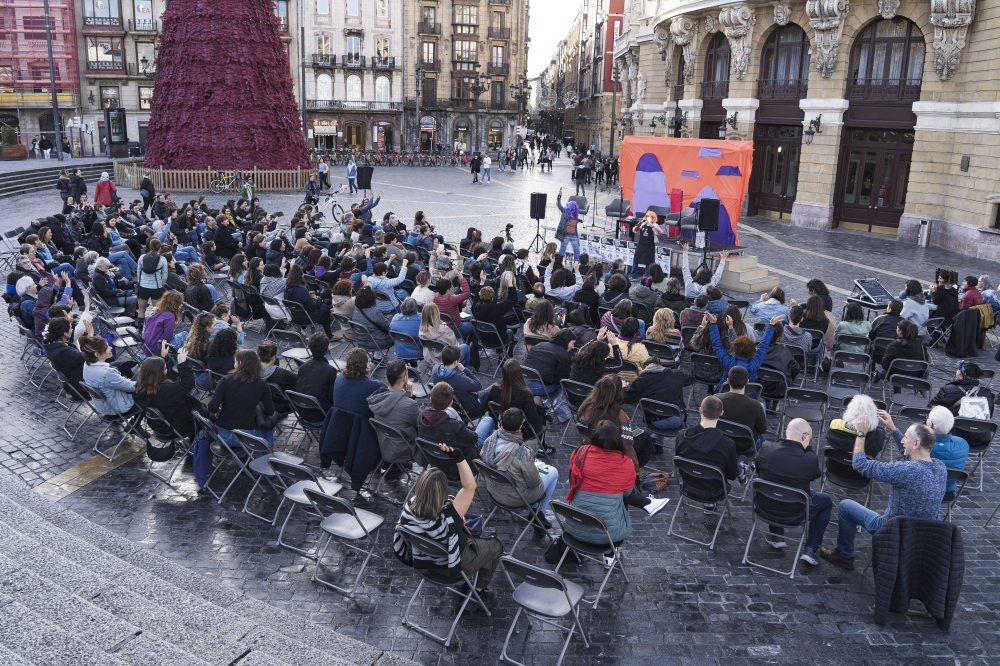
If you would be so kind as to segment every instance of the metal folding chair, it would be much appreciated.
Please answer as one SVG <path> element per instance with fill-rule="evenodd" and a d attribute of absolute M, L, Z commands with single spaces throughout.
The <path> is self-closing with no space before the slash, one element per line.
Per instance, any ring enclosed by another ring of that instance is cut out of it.
<path fill-rule="evenodd" d="M 316 565 L 311 579 L 352 599 L 363 577 L 368 563 L 373 555 L 384 559 L 381 549 L 377 545 L 379 533 L 385 518 L 372 512 L 356 508 L 347 500 L 314 490 L 306 486 L 303 492 L 321 518 L 320 527 L 323 533 L 320 540 L 325 542 L 320 547 L 316 559 Z M 358 572 L 349 588 L 339 586 L 320 577 L 323 558 L 335 538 L 345 547 L 363 554 L 364 559 Z M 367 550 L 354 544 L 360 541 L 368 542 L 369 546 Z"/>
<path fill-rule="evenodd" d="M 563 531 L 561 537 L 567 547 L 555 568 L 557 573 L 571 550 L 576 556 L 593 561 L 605 568 L 607 572 L 604 577 L 596 595 L 592 600 L 584 598 L 584 602 L 590 604 L 596 609 L 610 576 L 616 568 L 620 570 L 626 583 L 630 582 L 624 567 L 622 557 L 622 547 L 614 544 L 606 525 L 600 517 L 559 500 L 553 500 L 550 505 Z M 603 531 L 607 542 L 601 543 L 589 543 L 576 538 L 565 528 L 568 523 L 581 528 Z"/>
<path fill-rule="evenodd" d="M 929 405 L 931 386 L 930 381 L 904 375 L 895 374 L 888 378 L 889 388 L 892 388 L 889 398 L 890 407 L 910 407 L 925 408 Z M 902 392 L 912 390 L 912 394 Z"/>
<path fill-rule="evenodd" d="M 363 336 L 367 336 L 374 342 L 375 338 L 370 335 L 367 328 L 358 323 L 353 321 L 349 321 L 349 325 L 355 334 L 355 346 L 365 350 L 373 366 L 369 374 L 369 378 L 381 367 L 388 364 L 390 353 L 395 345 L 391 344 L 384 349 L 379 347 L 380 357 L 376 357 L 376 353 L 366 349 L 358 343 L 358 339 L 363 339 Z"/>
<path fill-rule="evenodd" d="M 483 529 L 498 511 L 502 511 L 514 519 L 526 523 L 511 548 L 505 552 L 513 554 L 521 540 L 530 528 L 535 527 L 540 528 L 545 534 L 551 538 L 547 528 L 541 523 L 539 516 L 543 515 L 543 511 L 532 507 L 509 474 L 487 464 L 481 460 L 474 460 L 473 464 L 479 476 L 484 477 L 486 481 L 486 486 L 503 486 L 514 489 L 521 501 L 521 504 L 514 505 L 505 503 L 498 500 L 491 495 L 488 487 L 484 488 L 481 484 L 477 489 L 484 506 L 488 507 L 492 505 L 492 509 L 482 522 Z M 522 509 L 527 511 L 527 517 L 519 513 Z"/>
<path fill-rule="evenodd" d="M 284 446 L 287 447 L 294 432 L 299 428 L 305 436 L 296 445 L 293 455 L 297 455 L 304 440 L 312 440 L 318 448 L 320 444 L 320 435 L 327 413 L 315 397 L 293 391 L 285 391 L 285 396 L 297 420 L 289 427 Z"/>
<path fill-rule="evenodd" d="M 95 401 L 101 401 L 112 410 L 113 414 L 101 414 L 94 408 L 101 420 L 107 425 L 96 438 L 93 449 L 96 453 L 110 461 L 113 459 L 122 443 L 131 435 L 136 434 L 145 439 L 136 429 L 143 417 L 137 407 L 134 413 L 124 414 L 113 407 L 102 392 L 81 381 L 81 385 L 88 393 L 93 406 Z M 114 445 L 110 455 L 105 454 L 99 447 L 104 435 L 112 428 L 116 426 L 122 428 L 122 435 Z"/>
<path fill-rule="evenodd" d="M 145 421 L 154 439 L 167 444 L 167 449 L 172 455 L 166 460 L 159 460 L 155 462 L 166 462 L 175 457 L 178 458 L 171 468 L 170 473 L 165 477 L 156 472 L 152 468 L 154 461 L 153 457 L 149 457 L 149 463 L 146 471 L 153 476 L 167 485 L 172 487 L 172 478 L 185 459 L 191 452 L 191 443 L 188 437 L 181 435 L 170 423 L 158 409 L 148 406 L 144 411 Z M 176 453 L 180 453 L 179 458 Z"/>
<path fill-rule="evenodd" d="M 283 535 L 290 519 L 298 506 L 308 510 L 313 506 L 312 500 L 303 492 L 307 489 L 333 496 L 343 488 L 342 484 L 317 477 L 305 466 L 291 463 L 272 457 L 268 462 L 275 474 L 276 479 L 283 488 L 282 498 L 275 513 L 275 523 L 286 500 L 290 503 L 290 507 L 277 537 L 277 545 L 297 553 L 311 559 L 317 559 L 318 549 L 311 552 L 291 545 L 283 541 Z"/>
<path fill-rule="evenodd" d="M 728 510 L 731 521 L 735 521 L 729 498 L 729 484 L 722 470 L 717 467 L 686 458 L 675 456 L 673 460 L 679 483 L 679 498 L 668 531 L 668 535 L 672 534 L 695 544 L 707 546 L 713 551 L 720 530 Z M 692 537 L 674 532 L 673 527 L 679 511 L 688 503 L 706 505 L 713 504 L 717 506 L 721 502 L 723 507 L 721 511 L 713 507 L 709 513 L 720 516 L 710 542 L 702 542 Z M 718 490 L 714 492 L 692 486 L 691 482 L 698 482 L 713 488 Z"/>
<path fill-rule="evenodd" d="M 472 320 L 472 324 L 475 330 L 479 340 L 480 348 L 486 351 L 493 351 L 496 356 L 494 371 L 492 375 L 495 379 L 497 373 L 503 364 L 510 355 L 509 351 L 517 344 L 517 339 L 513 332 L 508 331 L 508 336 L 512 339 L 508 342 L 504 343 L 495 325 L 491 323 L 477 320 Z"/>
<path fill-rule="evenodd" d="M 942 503 L 947 505 L 947 508 L 945 520 L 950 522 L 953 508 L 957 503 L 965 488 L 969 478 L 970 474 L 964 470 L 952 469 L 947 469 L 947 483 L 956 482 L 956 488 L 951 493 L 946 492 Z M 952 497 L 948 497 L 949 493 Z"/>
<path fill-rule="evenodd" d="M 278 511 L 270 518 L 252 512 L 249 507 L 251 498 L 263 480 L 279 497 L 283 491 L 275 486 L 276 475 L 269 462 L 272 458 L 293 464 L 300 465 L 304 462 L 302 458 L 281 452 L 275 452 L 264 438 L 257 437 L 241 430 L 234 430 L 233 435 L 246 451 L 250 459 L 246 466 L 249 473 L 255 477 L 255 482 L 245 499 L 242 512 L 274 525 Z"/>
<path fill-rule="evenodd" d="M 192 414 L 199 428 L 207 432 L 211 440 L 210 447 L 213 456 L 221 458 L 222 462 L 216 465 L 203 487 L 221 504 L 223 500 L 238 479 L 244 476 L 251 481 L 256 481 L 255 477 L 247 468 L 248 454 L 239 450 L 235 445 L 231 445 L 223 438 L 214 424 L 194 410 Z M 227 462 L 231 462 L 236 465 L 237 469 L 236 473 L 221 494 L 212 489 L 210 484 L 218 472 L 225 467 Z"/>
<path fill-rule="evenodd" d="M 707 354 L 696 353 L 692 353 L 690 357 L 691 369 L 696 385 L 700 384 L 714 389 L 722 376 L 723 370 L 721 363 L 716 356 Z M 686 407 L 692 407 L 691 402 L 695 394 L 694 388 L 692 386 Z"/>
<path fill-rule="evenodd" d="M 592 390 L 592 386 L 567 379 L 563 379 L 560 383 L 568 405 L 574 416 L 574 419 L 568 422 L 564 428 L 560 440 L 560 444 L 565 443 L 565 436 L 570 426 L 576 422 L 579 407 Z"/>
<path fill-rule="evenodd" d="M 312 357 L 307 347 L 307 341 L 299 329 L 282 329 L 276 326 L 267 334 L 278 346 L 279 358 L 286 361 L 286 367 L 291 371 L 295 371 Z"/>
<path fill-rule="evenodd" d="M 419 351 L 418 357 L 410 357 L 400 356 L 397 352 L 395 357 L 408 361 L 414 361 L 418 362 L 423 360 L 423 347 L 419 339 L 403 332 L 390 329 L 389 334 L 395 343 L 415 346 Z"/>
<path fill-rule="evenodd" d="M 778 431 L 779 435 L 784 432 L 786 422 L 798 418 L 803 419 L 810 423 L 818 425 L 814 433 L 818 439 L 822 438 L 823 430 L 826 424 L 826 415 L 830 398 L 826 392 L 808 389 L 796 388 L 791 388 L 787 390 Z"/>
<path fill-rule="evenodd" d="M 743 558 L 742 563 L 794 578 L 796 569 L 809 529 L 810 495 L 805 491 L 757 478 L 750 483 L 750 490 L 754 517 Z M 793 565 L 790 571 L 782 571 L 748 559 L 750 548 L 758 522 L 762 522 L 768 525 L 787 529 L 801 527 L 802 534 L 793 559 Z M 786 516 L 798 516 L 790 519 Z"/>
<path fill-rule="evenodd" d="M 980 471 L 979 485 L 977 489 L 981 492 L 983 487 L 984 469 L 984 461 L 985 455 L 997 432 L 999 426 L 996 422 L 960 417 L 956 417 L 952 431 L 954 435 L 964 437 L 969 443 L 969 455 L 978 457 L 978 461 L 969 474 L 974 475 L 976 471 Z M 970 439 L 986 441 L 983 444 L 978 441 L 969 441 Z"/>
<path fill-rule="evenodd" d="M 56 402 L 68 410 L 67 416 L 62 424 L 63 431 L 70 437 L 71 441 L 75 441 L 76 436 L 82 428 L 96 412 L 93 408 L 90 399 L 89 394 L 85 391 L 81 394 L 72 384 L 68 378 L 56 369 L 57 378 L 58 376 L 62 387 L 59 395 L 57 395 Z M 69 419 L 74 415 L 81 406 L 85 406 L 89 411 L 77 427 L 75 431 L 70 433 L 67 427 Z M 60 399 L 64 393 L 71 404 L 64 406 Z"/>
<path fill-rule="evenodd" d="M 379 442 L 380 450 L 385 467 L 375 487 L 371 492 L 376 496 L 381 497 L 396 505 L 401 505 L 402 502 L 390 496 L 380 493 L 381 486 L 389 472 L 394 468 L 398 469 L 401 473 L 409 475 L 412 471 L 408 467 L 416 458 L 417 446 L 415 441 L 407 437 L 403 432 L 392 426 L 375 418 L 370 418 L 369 421 L 376 433 Z M 397 447 L 389 447 L 386 442 L 396 442 L 405 443 L 410 451 L 410 455 L 403 457 L 393 457 L 389 452 Z"/>
<path fill-rule="evenodd" d="M 866 508 L 870 506 L 874 485 L 872 479 L 860 475 L 853 467 L 853 452 L 834 449 L 827 447 L 822 451 L 823 465 L 820 492 L 824 491 L 827 482 L 846 490 L 861 491 L 867 491 L 865 503 Z"/>

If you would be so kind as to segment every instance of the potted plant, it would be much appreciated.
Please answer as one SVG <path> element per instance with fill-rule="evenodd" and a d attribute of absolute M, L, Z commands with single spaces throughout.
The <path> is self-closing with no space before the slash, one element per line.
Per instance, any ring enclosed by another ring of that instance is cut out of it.
<path fill-rule="evenodd" d="M 4 160 L 27 160 L 27 150 L 25 146 L 19 143 L 18 133 L 10 126 L 4 125 L 0 127 L 0 157 Z"/>

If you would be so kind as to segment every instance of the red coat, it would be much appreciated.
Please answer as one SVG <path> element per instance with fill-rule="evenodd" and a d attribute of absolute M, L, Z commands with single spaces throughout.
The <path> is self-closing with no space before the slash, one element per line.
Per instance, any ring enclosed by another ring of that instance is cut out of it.
<path fill-rule="evenodd" d="M 98 203 L 108 207 L 114 203 L 113 197 L 116 193 L 116 187 L 111 181 L 99 181 L 95 188 L 94 200 Z"/>

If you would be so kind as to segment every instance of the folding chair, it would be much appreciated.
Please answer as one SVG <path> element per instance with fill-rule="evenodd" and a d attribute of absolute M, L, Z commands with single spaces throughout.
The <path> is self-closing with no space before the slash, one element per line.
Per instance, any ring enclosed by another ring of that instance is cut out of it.
<path fill-rule="evenodd" d="M 553 409 L 553 399 L 559 394 L 558 388 L 555 393 L 549 393 L 538 371 L 533 368 L 522 364 L 522 372 L 526 381 L 534 381 L 540 383 L 543 387 L 545 394 L 542 401 L 548 403 L 548 408 Z"/>
<path fill-rule="evenodd" d="M 512 332 L 507 332 L 511 339 L 508 343 L 504 343 L 495 325 L 491 323 L 477 320 L 472 320 L 472 324 L 478 337 L 480 348 L 486 351 L 493 351 L 496 355 L 496 359 L 494 371 L 492 375 L 495 378 L 498 371 L 506 359 L 510 357 L 509 350 L 513 349 L 517 342 L 516 337 Z"/>
<path fill-rule="evenodd" d="M 770 395 L 762 391 L 761 398 L 766 405 L 773 406 L 772 413 L 777 414 L 781 414 L 782 408 L 789 388 L 788 379 L 781 371 L 763 367 L 758 370 L 756 378 L 758 383 L 761 384 L 765 391 L 770 389 Z"/>
<path fill-rule="evenodd" d="M 82 393 L 75 388 L 70 380 L 56 369 L 56 373 L 62 385 L 61 393 L 57 395 L 56 402 L 68 410 L 67 415 L 62 425 L 63 431 L 74 441 L 81 428 L 89 421 L 90 417 L 96 413 L 91 404 L 89 394 L 85 391 Z M 74 432 L 70 433 L 67 427 L 69 419 L 75 414 L 80 407 L 85 405 L 90 411 L 79 424 Z M 70 403 L 69 405 L 63 405 L 60 400 L 61 394 L 65 394 Z"/>
<path fill-rule="evenodd" d="M 552 500 L 550 505 L 562 529 L 562 541 L 567 546 L 555 568 L 556 574 L 571 550 L 576 556 L 593 561 L 606 569 L 606 573 L 593 601 L 584 597 L 583 601 L 596 609 L 608 581 L 616 568 L 620 570 L 627 585 L 630 581 L 624 567 L 622 556 L 623 547 L 615 545 L 605 523 L 600 517 L 559 500 Z M 569 522 L 578 528 L 598 533 L 603 532 L 606 541 L 599 543 L 590 543 L 574 537 L 565 527 Z"/>
<path fill-rule="evenodd" d="M 844 370 L 849 365 L 857 365 L 861 366 L 861 371 L 870 374 L 872 367 L 872 361 L 871 356 L 866 353 L 843 351 L 834 351 L 831 364 L 831 370 L 838 367 L 838 362 L 844 365 Z"/>
<path fill-rule="evenodd" d="M 901 375 L 893 375 L 888 378 L 889 387 L 893 390 L 889 396 L 890 409 L 897 406 L 901 407 L 910 407 L 925 408 L 929 405 L 931 386 L 930 382 L 922 379 Z M 912 394 L 903 393 L 904 390 L 914 391 Z"/>
<path fill-rule="evenodd" d="M 681 354 L 684 348 L 671 346 L 668 344 L 663 344 L 654 342 L 649 340 L 642 341 L 648 353 L 660 360 L 661 365 L 675 367 L 680 364 Z"/>
<path fill-rule="evenodd" d="M 565 443 L 565 436 L 569 428 L 576 420 L 578 410 L 583 401 L 588 397 L 593 386 L 567 379 L 562 379 L 560 384 L 569 407 L 575 418 L 568 422 L 564 428 L 560 440 L 561 444 Z"/>
<path fill-rule="evenodd" d="M 696 385 L 698 384 L 713 388 L 717 385 L 723 373 L 723 369 L 721 363 L 716 356 L 707 354 L 696 353 L 692 353 L 690 359 L 692 374 L 695 380 Z M 691 402 L 696 391 L 692 387 L 686 407 L 691 407 Z"/>
<path fill-rule="evenodd" d="M 320 435 L 327 413 L 315 397 L 293 391 L 286 391 L 285 396 L 293 410 L 297 421 L 289 428 L 285 443 L 286 448 L 294 431 L 299 428 L 303 431 L 304 439 L 314 441 L 318 447 L 320 443 Z M 294 455 L 298 454 L 302 441 L 296 445 Z"/>
<path fill-rule="evenodd" d="M 191 452 L 191 444 L 189 438 L 182 435 L 176 430 L 158 409 L 148 406 L 144 411 L 145 421 L 151 432 L 153 439 L 166 443 L 166 447 L 153 447 L 157 448 L 165 448 L 166 452 L 158 456 L 148 456 L 151 449 L 147 449 L 147 455 L 149 463 L 145 471 L 172 488 L 172 478 L 185 459 Z M 166 462 L 175 457 L 179 451 L 180 455 L 172 467 L 169 474 L 165 477 L 152 470 L 153 462 Z M 158 457 L 163 459 L 153 460 Z"/>
<path fill-rule="evenodd" d="M 828 481 L 833 485 L 848 490 L 861 491 L 868 490 L 864 505 L 867 509 L 870 505 L 874 486 L 872 479 L 860 475 L 853 467 L 853 452 L 834 449 L 827 447 L 822 451 L 823 464 L 820 491 L 823 492 Z"/>
<path fill-rule="evenodd" d="M 317 559 L 318 549 L 312 552 L 296 547 L 284 542 L 282 538 L 289 521 L 294 512 L 296 507 L 302 507 L 307 510 L 313 506 L 311 499 L 303 492 L 307 489 L 333 496 L 343 488 L 343 484 L 316 477 L 307 467 L 273 458 L 267 461 L 275 473 L 278 482 L 284 488 L 281 501 L 275 513 L 275 522 L 286 500 L 290 503 L 290 507 L 277 537 L 277 545 L 297 553 L 311 559 Z"/>
<path fill-rule="evenodd" d="M 816 424 L 815 434 L 820 440 L 826 424 L 826 415 L 830 398 L 826 392 L 808 389 L 796 388 L 791 388 L 787 391 L 778 431 L 779 435 L 784 432 L 786 422 L 797 418 L 801 418 L 812 424 Z M 812 407 L 802 404 L 817 405 Z M 792 404 L 793 401 L 800 404 Z"/>
<path fill-rule="evenodd" d="M 970 472 L 970 476 L 974 475 L 976 471 L 980 470 L 980 477 L 978 490 L 982 492 L 983 484 L 985 455 L 997 433 L 998 424 L 994 422 L 963 417 L 956 417 L 952 431 L 954 435 L 961 436 L 969 442 L 969 456 L 977 456 L 978 460 L 976 464 Z M 984 440 L 986 444 L 974 443 L 969 439 Z"/>
<path fill-rule="evenodd" d="M 144 343 L 142 337 L 135 328 L 128 326 L 117 326 L 114 321 L 105 317 L 99 316 L 94 319 L 100 323 L 100 327 L 112 337 L 111 343 L 115 350 L 116 358 L 122 353 L 126 354 L 139 364 L 142 360 L 139 355 L 143 351 Z"/>
<path fill-rule="evenodd" d="M 886 370 L 886 376 L 890 379 L 897 375 L 901 375 L 923 379 L 927 378 L 929 370 L 929 363 L 924 361 L 911 360 L 905 359 L 894 359 Z M 883 383 L 883 400 L 887 399 L 885 394 L 887 386 Z"/>
<path fill-rule="evenodd" d="M 666 429 L 653 425 L 657 421 L 661 421 L 667 418 L 676 417 L 683 419 L 684 414 L 677 406 L 667 403 L 643 397 L 639 402 L 639 408 L 642 412 L 646 429 L 653 435 L 663 438 L 675 438 L 685 428 L 684 424 L 677 428 Z"/>
<path fill-rule="evenodd" d="M 290 317 L 289 322 L 293 329 L 302 332 L 304 335 L 308 333 L 306 329 L 317 330 L 317 325 L 312 319 L 308 312 L 303 305 L 295 301 L 283 300 L 282 302 L 285 308 L 289 313 Z M 303 318 L 309 322 L 307 325 L 295 324 L 296 314 L 300 320 Z"/>
<path fill-rule="evenodd" d="M 631 206 L 631 201 L 622 199 L 613 199 L 610 204 L 605 207 L 605 213 L 606 217 L 604 225 L 602 225 L 602 230 L 607 230 L 607 224 L 610 220 L 613 228 L 614 228 L 622 218 L 626 217 Z M 595 228 L 597 225 L 590 225 Z"/>
<path fill-rule="evenodd" d="M 237 449 L 236 445 L 231 445 L 219 432 L 216 426 L 196 411 L 191 412 L 198 427 L 207 432 L 211 440 L 210 448 L 214 456 L 223 459 L 220 463 L 216 465 L 203 487 L 221 504 L 226 495 L 240 477 L 244 476 L 251 481 L 256 481 L 255 477 L 247 468 L 248 454 Z M 236 473 L 221 494 L 217 494 L 211 487 L 211 482 L 219 471 L 225 467 L 227 461 L 232 461 L 237 467 Z M 234 434 L 234 439 L 238 439 Z"/>
<path fill-rule="evenodd" d="M 421 339 L 421 343 L 423 348 L 430 351 L 438 357 L 442 354 L 444 349 L 447 345 L 441 341 L 426 339 Z"/>
<path fill-rule="evenodd" d="M 531 506 L 510 475 L 480 460 L 474 460 L 473 465 L 478 475 L 485 478 L 486 484 L 481 485 L 477 490 L 480 494 L 480 499 L 486 507 L 493 507 L 482 523 L 484 529 L 497 511 L 502 511 L 514 519 L 525 523 L 525 526 L 513 544 L 507 552 L 512 555 L 520 541 L 531 527 L 540 528 L 545 534 L 551 538 L 547 528 L 540 522 L 539 516 L 543 515 L 542 511 Z M 489 493 L 489 486 L 503 486 L 513 489 L 521 500 L 521 504 L 509 504 L 498 500 Z M 523 509 L 527 509 L 527 517 L 518 512 Z"/>
<path fill-rule="evenodd" d="M 385 518 L 372 512 L 356 508 L 347 500 L 314 490 L 306 486 L 302 491 L 321 518 L 320 527 L 323 533 L 320 538 L 321 542 L 325 539 L 316 557 L 316 564 L 311 580 L 319 583 L 345 595 L 349 598 L 353 597 L 363 577 L 368 563 L 373 555 L 385 559 L 377 543 L 380 530 Z M 335 538 L 345 547 L 363 554 L 364 559 L 350 588 L 341 587 L 320 577 L 322 562 L 327 550 Z M 370 544 L 367 550 L 353 544 L 359 541 L 364 541 Z"/>
<path fill-rule="evenodd" d="M 818 381 L 818 373 L 823 359 L 825 355 L 824 334 L 820 331 L 811 329 L 807 329 L 812 338 L 812 345 L 809 351 L 809 356 L 814 359 L 814 381 Z"/>
<path fill-rule="evenodd" d="M 400 356 L 397 352 L 395 357 L 407 361 L 414 361 L 418 362 L 423 360 L 423 347 L 419 339 L 409 335 L 401 331 L 391 330 L 388 333 L 395 343 L 400 344 L 414 346 L 419 350 L 419 355 L 415 357 Z"/>
<path fill-rule="evenodd" d="M 947 469 L 947 483 L 955 482 L 956 486 L 955 490 L 945 494 L 942 503 L 947 505 L 947 508 L 945 520 L 950 522 L 951 518 L 952 510 L 957 503 L 967 484 L 970 474 L 964 470 L 952 469 Z"/>
<path fill-rule="evenodd" d="M 358 336 L 367 336 L 374 342 L 375 338 L 370 335 L 367 328 L 356 322 L 350 320 L 349 324 L 355 335 L 355 346 L 359 348 L 364 349 L 373 365 L 368 377 L 370 377 L 384 365 L 388 363 L 389 355 L 395 345 L 390 345 L 385 348 L 379 348 L 380 358 L 376 358 L 375 353 L 365 348 L 357 342 L 360 338 Z"/>
<path fill-rule="evenodd" d="M 913 424 L 925 424 L 930 412 L 930 407 L 921 408 L 915 407 L 903 407 L 900 411 L 896 420 L 897 427 L 904 433 L 909 426 Z"/>
<path fill-rule="evenodd" d="M 296 371 L 299 367 L 312 358 L 311 352 L 307 349 L 307 341 L 299 329 L 282 329 L 276 326 L 272 328 L 268 335 L 278 346 L 279 358 L 286 361 L 286 367 L 291 371 Z"/>
<path fill-rule="evenodd" d="M 748 382 L 744 391 L 744 395 L 752 398 L 759 399 L 763 392 L 763 385 L 756 382 Z M 719 392 L 719 394 L 727 393 L 731 391 L 729 384 L 725 382 Z"/>
<path fill-rule="evenodd" d="M 501 662 L 505 661 L 518 666 L 526 666 L 507 655 L 507 648 L 517 625 L 522 609 L 528 617 L 567 633 L 557 664 L 561 664 L 576 629 L 579 629 L 586 648 L 590 645 L 580 620 L 578 608 L 585 590 L 580 585 L 564 579 L 556 573 L 522 562 L 506 555 L 500 559 L 504 569 L 514 588 L 513 599 L 519 606 L 507 635 L 500 657 Z M 567 627 L 553 620 L 565 617 L 572 613 L 573 622 Z M 515 587 L 513 577 L 523 581 Z"/>
<path fill-rule="evenodd" d="M 809 529 L 810 495 L 805 491 L 758 478 L 751 481 L 750 488 L 754 518 L 744 554 L 742 563 L 794 578 L 795 572 Z M 802 534 L 795 553 L 791 570 L 786 572 L 749 560 L 750 548 L 758 521 L 768 525 L 787 529 L 801 527 Z M 786 516 L 798 516 L 790 519 Z"/>
<path fill-rule="evenodd" d="M 459 571 L 460 577 L 456 579 L 451 577 L 446 573 L 431 569 L 413 568 L 422 577 L 404 613 L 403 625 L 449 647 L 458 624 L 470 601 L 475 601 L 490 618 L 491 613 L 484 602 L 476 591 L 475 586 L 478 580 L 478 572 L 470 579 L 463 571 Z M 446 636 L 440 636 L 433 633 L 427 628 L 418 625 L 409 619 L 409 613 L 424 584 L 428 582 L 444 589 L 461 599 L 462 603 Z M 439 560 L 448 560 L 448 550 L 437 542 L 422 535 L 414 533 L 398 525 L 395 532 L 409 548 L 414 555 L 420 554 L 428 559 Z M 457 589 L 464 584 L 464 592 Z"/>
<path fill-rule="evenodd" d="M 265 310 L 270 317 L 278 324 L 291 320 L 291 315 L 280 299 L 267 295 L 261 294 L 260 297 L 264 303 Z M 275 326 L 266 334 L 265 339 L 271 338 L 274 330 L 284 330 Z"/>
<path fill-rule="evenodd" d="M 250 499 L 263 480 L 279 497 L 283 492 L 273 484 L 277 477 L 269 461 L 275 459 L 298 465 L 304 464 L 302 458 L 281 452 L 275 452 L 264 438 L 257 437 L 241 430 L 234 430 L 233 435 L 246 451 L 250 459 L 246 466 L 251 475 L 255 477 L 255 482 L 245 499 L 242 512 L 273 525 L 277 516 L 277 509 L 271 518 L 253 513 L 249 508 Z"/>
<path fill-rule="evenodd" d="M 353 330 L 350 324 L 350 318 L 345 315 L 334 313 L 332 313 L 331 317 L 338 325 L 341 331 Z M 345 335 L 342 342 L 346 343 L 345 351 L 357 346 L 357 345 L 355 340 L 348 339 L 346 335 Z"/>
<path fill-rule="evenodd" d="M 536 345 L 551 341 L 549 340 L 551 339 L 538 336 L 535 336 L 524 334 L 522 340 L 524 343 L 526 352 Z"/>
<path fill-rule="evenodd" d="M 729 299 L 728 301 L 730 305 L 732 305 L 740 309 L 741 313 L 744 318 L 746 317 L 746 313 L 750 305 L 750 301 L 746 300 L 734 299 Z"/>
<path fill-rule="evenodd" d="M 143 440 L 149 442 L 136 429 L 142 419 L 142 415 L 138 407 L 133 407 L 136 411 L 128 414 L 124 414 L 114 408 L 101 391 L 94 388 L 82 381 L 81 385 L 89 395 L 92 405 L 97 404 L 93 401 L 101 401 L 112 410 L 113 414 L 101 414 L 94 408 L 100 419 L 106 426 L 96 438 L 93 449 L 96 453 L 108 460 L 113 460 L 121 444 L 131 435 L 139 435 Z M 122 428 L 122 435 L 114 445 L 110 455 L 105 454 L 99 447 L 101 441 L 107 431 L 116 426 Z"/>
<path fill-rule="evenodd" d="M 854 372 L 831 367 L 825 391 L 833 404 L 841 405 L 855 396 L 866 392 L 871 376 L 866 372 Z"/>
<path fill-rule="evenodd" d="M 369 421 L 376 433 L 379 442 L 380 450 L 385 467 L 375 487 L 371 492 L 375 495 L 383 498 L 396 505 L 403 504 L 395 498 L 379 493 L 381 486 L 389 472 L 394 468 L 405 474 L 410 474 L 411 470 L 406 467 L 415 460 L 417 448 L 415 440 L 410 440 L 403 432 L 392 426 L 375 418 L 370 418 Z M 391 455 L 389 452 L 399 447 L 389 446 L 386 442 L 396 442 L 405 443 L 411 452 L 409 456 L 401 457 Z"/>
<path fill-rule="evenodd" d="M 778 343 L 782 346 L 790 353 L 793 358 L 801 367 L 799 388 L 804 387 L 805 382 L 808 375 L 808 354 L 802 347 L 795 345 L 789 345 Z"/>
<path fill-rule="evenodd" d="M 561 307 L 565 307 L 565 303 L 563 299 L 557 296 L 550 294 L 545 294 L 544 298 L 553 304 L 553 306 Z"/>
<path fill-rule="evenodd" d="M 682 539 L 699 545 L 707 546 L 713 551 L 717 537 L 728 511 L 731 521 L 735 521 L 729 498 L 729 484 L 720 468 L 701 462 L 681 457 L 675 456 L 673 460 L 679 483 L 679 498 L 668 531 L 668 535 L 672 534 Z M 724 504 L 721 512 L 716 508 L 712 508 L 710 514 L 719 516 L 711 541 L 703 542 L 692 537 L 680 534 L 673 530 L 674 523 L 680 510 L 688 503 L 707 505 L 712 504 L 718 505 L 720 501 Z M 693 481 L 712 488 L 717 487 L 717 491 L 707 490 L 690 485 Z"/>

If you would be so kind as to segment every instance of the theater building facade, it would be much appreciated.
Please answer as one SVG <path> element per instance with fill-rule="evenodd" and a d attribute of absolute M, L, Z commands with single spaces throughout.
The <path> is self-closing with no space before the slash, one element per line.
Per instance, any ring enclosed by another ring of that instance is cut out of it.
<path fill-rule="evenodd" d="M 882 0 L 851 3 L 846 0 L 809 0 L 805 3 L 761 2 L 727 3 L 629 0 L 614 53 L 625 115 L 632 114 L 628 134 L 754 140 L 753 170 L 745 202 L 746 214 L 780 217 L 797 226 L 820 229 L 843 228 L 896 236 L 902 242 L 915 243 L 922 224 L 929 224 L 930 243 L 982 258 L 1000 259 L 1000 70 L 995 64 L 1000 17 L 995 7 L 972 0 Z M 658 122 L 663 114 L 674 122 Z"/>

